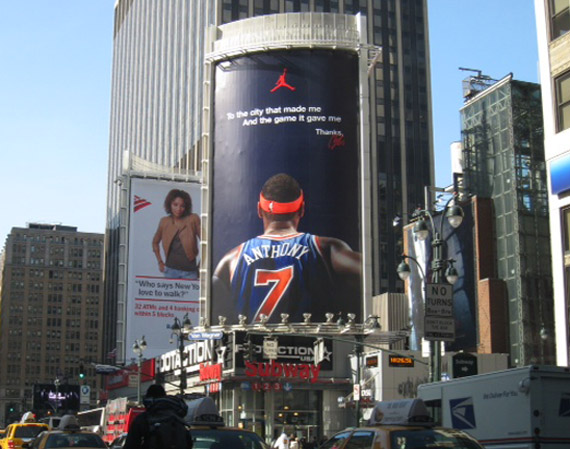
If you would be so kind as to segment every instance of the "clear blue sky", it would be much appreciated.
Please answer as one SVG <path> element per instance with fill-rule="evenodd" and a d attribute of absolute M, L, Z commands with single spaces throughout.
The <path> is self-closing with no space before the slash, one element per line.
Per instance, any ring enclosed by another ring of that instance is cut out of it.
<path fill-rule="evenodd" d="M 113 18 L 114 0 L 32 0 L 28 1 L 4 1 L 0 10 L 0 247 L 12 227 L 25 227 L 28 222 L 59 223 L 76 226 L 83 232 L 104 232 L 105 224 Z M 451 183 L 449 145 L 460 138 L 458 109 L 462 106 L 461 82 L 468 74 L 457 67 L 475 68 L 498 80 L 512 71 L 516 80 L 538 82 L 536 36 L 533 0 L 428 0 L 429 17 L 436 181 L 437 186 L 445 186 Z"/>

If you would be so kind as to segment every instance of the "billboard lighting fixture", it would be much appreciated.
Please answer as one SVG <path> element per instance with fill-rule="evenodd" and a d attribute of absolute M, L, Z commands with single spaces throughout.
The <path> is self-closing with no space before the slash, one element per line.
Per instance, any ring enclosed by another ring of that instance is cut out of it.
<path fill-rule="evenodd" d="M 260 334 L 266 336 L 286 334 L 309 336 L 323 336 L 338 337 L 340 333 L 344 336 L 357 336 L 370 338 L 370 342 L 391 344 L 409 337 L 410 329 L 402 329 L 395 331 L 383 331 L 379 321 L 380 317 L 376 315 L 369 315 L 362 323 L 356 322 L 356 314 L 350 313 L 344 315 L 327 312 L 325 316 L 327 321 L 321 322 L 314 322 L 310 320 L 312 314 L 304 313 L 302 322 L 290 322 L 289 314 L 281 314 L 280 322 L 269 322 L 270 316 L 261 314 L 259 322 L 247 323 L 247 315 L 238 315 L 239 324 L 227 324 L 227 316 L 218 316 L 219 325 L 204 326 L 195 326 L 191 332 L 221 332 L 226 333 L 238 331 L 244 331 L 249 334 Z M 175 322 L 171 327 L 173 332 L 172 337 L 177 336 L 181 341 L 188 339 L 189 334 L 184 333 L 179 325 L 179 321 L 175 318 Z"/>

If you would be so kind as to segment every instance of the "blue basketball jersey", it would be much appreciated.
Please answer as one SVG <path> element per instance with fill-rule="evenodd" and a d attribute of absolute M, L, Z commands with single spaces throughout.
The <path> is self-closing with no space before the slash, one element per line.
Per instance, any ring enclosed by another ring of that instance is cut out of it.
<path fill-rule="evenodd" d="M 331 274 L 320 249 L 318 237 L 307 233 L 298 233 L 287 236 L 278 236 L 262 235 L 244 242 L 240 247 L 235 262 L 231 265 L 236 268 L 230 272 L 232 301 L 237 305 L 236 310 L 247 317 L 249 322 L 258 321 L 261 313 L 269 316 L 271 322 L 279 322 L 281 313 L 289 313 L 291 322 L 302 322 L 304 312 L 312 313 L 312 320 L 323 320 L 327 307 L 333 297 L 333 286 Z"/>

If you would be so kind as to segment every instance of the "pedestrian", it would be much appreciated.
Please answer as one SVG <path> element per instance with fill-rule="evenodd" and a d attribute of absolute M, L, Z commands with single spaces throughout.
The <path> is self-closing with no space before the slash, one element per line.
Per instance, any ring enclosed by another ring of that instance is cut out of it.
<path fill-rule="evenodd" d="M 167 396 L 163 387 L 157 384 L 152 384 L 147 391 L 143 403 L 146 410 L 135 418 L 129 429 L 125 443 L 124 449 L 192 449 L 192 440 L 190 432 L 186 427 L 183 420 L 188 408 L 183 399 L 175 397 Z"/>
<path fill-rule="evenodd" d="M 297 437 L 296 437 L 292 434 L 291 433 L 290 440 L 290 449 L 299 449 L 299 443 Z"/>
<path fill-rule="evenodd" d="M 279 437 L 278 437 L 273 446 L 273 449 L 290 449 L 290 441 L 288 435 L 287 435 L 284 430 Z"/>

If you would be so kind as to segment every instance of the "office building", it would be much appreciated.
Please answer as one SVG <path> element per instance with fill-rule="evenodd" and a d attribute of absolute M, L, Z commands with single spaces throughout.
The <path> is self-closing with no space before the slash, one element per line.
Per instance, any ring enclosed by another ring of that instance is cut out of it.
<path fill-rule="evenodd" d="M 556 338 L 557 365 L 567 366 L 570 362 L 570 201 L 570 16 L 570 6 L 568 2 L 548 0 L 535 0 L 535 5 L 538 39 L 539 63 L 544 121 L 544 140 L 547 174 L 549 182 L 548 191 L 554 296 L 555 336 L 551 333 L 548 338 Z"/>
<path fill-rule="evenodd" d="M 88 391 L 83 390 L 83 407 L 95 405 L 100 385 L 100 376 L 96 376 L 91 364 L 101 360 L 101 325 L 103 305 L 102 296 L 103 234 L 78 232 L 76 227 L 34 223 L 25 228 L 13 227 L 4 246 L 1 268 L 0 342 L 0 422 L 5 423 L 21 417 L 22 413 L 33 409 L 40 415 L 68 409 L 77 411 L 80 407 L 80 386 L 89 386 Z"/>
<path fill-rule="evenodd" d="M 493 199 L 497 278 L 505 282 L 507 298 L 508 344 L 511 365 L 555 364 L 555 345 L 552 336 L 554 323 L 551 263 L 548 218 L 548 200 L 544 152 L 540 85 L 514 80 L 511 74 L 496 82 L 480 83 L 490 79 L 479 75 L 468 79 L 464 89 L 465 105 L 460 109 L 463 150 L 463 188 L 466 194 Z"/>
<path fill-rule="evenodd" d="M 327 13 L 365 16 L 367 43 L 381 50 L 370 63 L 369 81 L 370 107 L 371 197 L 372 295 L 403 290 L 396 273 L 400 244 L 391 224 L 395 216 L 404 216 L 423 201 L 424 186 L 433 184 L 433 155 L 432 151 L 427 8 L 426 0 L 270 0 L 229 0 L 207 1 L 175 0 L 169 3 L 146 0 L 118 0 L 115 9 L 114 50 L 112 89 L 106 264 L 105 350 L 117 349 L 119 357 L 125 357 L 129 349 L 124 347 L 126 311 L 125 287 L 127 266 L 125 256 L 127 189 L 123 175 L 165 178 L 178 181 L 193 180 L 202 176 L 204 117 L 201 109 L 209 100 L 202 97 L 204 90 L 204 50 L 208 32 L 216 33 L 212 27 L 262 15 L 296 13 Z"/>

